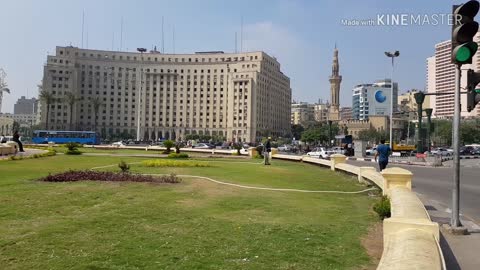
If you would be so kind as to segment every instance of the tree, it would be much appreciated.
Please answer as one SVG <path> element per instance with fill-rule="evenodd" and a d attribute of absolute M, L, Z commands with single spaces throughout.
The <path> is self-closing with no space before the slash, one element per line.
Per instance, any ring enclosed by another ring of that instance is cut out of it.
<path fill-rule="evenodd" d="M 68 92 L 66 93 L 65 94 L 64 101 L 69 105 L 70 113 L 69 118 L 70 130 L 73 130 L 73 125 L 72 121 L 73 117 L 73 111 L 75 103 L 80 99 L 72 92 Z"/>
<path fill-rule="evenodd" d="M 96 97 L 92 99 L 91 102 L 92 105 L 94 110 L 94 130 L 96 133 L 97 129 L 97 120 L 98 112 L 101 106 L 103 106 L 103 101 L 98 97 Z"/>
<path fill-rule="evenodd" d="M 163 142 L 164 147 L 166 148 L 166 152 L 167 154 L 170 153 L 171 149 L 174 145 L 174 142 L 170 140 L 167 140 Z"/>
<path fill-rule="evenodd" d="M 56 102 L 57 100 L 52 93 L 47 91 L 47 90 L 42 89 L 42 85 L 38 85 L 40 91 L 39 98 L 45 105 L 46 110 L 46 114 L 45 129 L 48 130 L 49 128 L 49 113 L 51 105 L 51 104 Z"/>
<path fill-rule="evenodd" d="M 304 131 L 305 130 L 303 126 L 299 125 L 291 125 L 291 132 L 293 137 L 297 140 L 301 138 L 302 131 L 303 133 Z"/>
<path fill-rule="evenodd" d="M 377 131 L 376 129 L 372 128 L 371 128 L 367 130 L 361 130 L 358 135 L 359 139 L 365 141 L 369 141 L 374 143 L 378 143 L 381 139 L 385 139 L 389 136 L 386 135 L 388 135 L 386 131 Z"/>

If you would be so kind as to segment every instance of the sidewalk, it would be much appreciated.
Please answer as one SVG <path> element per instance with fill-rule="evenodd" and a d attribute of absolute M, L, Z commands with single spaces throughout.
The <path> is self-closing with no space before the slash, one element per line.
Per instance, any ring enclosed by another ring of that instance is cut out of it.
<path fill-rule="evenodd" d="M 18 156 L 16 157 L 23 156 L 31 156 L 35 154 L 42 154 L 46 152 L 46 150 L 34 149 L 24 148 L 25 152 L 17 152 L 17 154 L 16 155 L 6 155 L 0 156 L 0 160 L 5 159 L 9 159 L 10 157 L 11 156 Z"/>
<path fill-rule="evenodd" d="M 440 244 L 445 258 L 447 269 L 452 270 L 475 270 L 479 269 L 480 263 L 480 258 L 479 254 L 480 246 L 480 225 L 475 223 L 474 221 L 463 215 L 461 215 L 461 223 L 468 229 L 469 233 L 468 235 L 453 235 L 441 229 L 441 239 Z M 446 206 L 436 201 L 428 199 L 423 195 L 418 194 L 419 198 L 421 199 L 433 221 L 439 223 L 440 228 L 442 224 L 447 224 L 450 222 L 451 214 L 451 210 Z"/>

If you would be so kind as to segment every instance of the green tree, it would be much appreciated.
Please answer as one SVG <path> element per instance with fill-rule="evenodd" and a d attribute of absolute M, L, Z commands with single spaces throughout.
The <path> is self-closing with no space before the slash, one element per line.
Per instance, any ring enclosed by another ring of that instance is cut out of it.
<path fill-rule="evenodd" d="M 51 105 L 52 104 L 56 102 L 57 102 L 57 100 L 52 93 L 47 91 L 47 90 L 42 89 L 42 85 L 38 85 L 38 87 L 40 91 L 39 97 L 40 101 L 44 103 L 45 105 L 46 110 L 46 114 L 45 129 L 48 130 L 49 128 L 49 113 Z"/>
<path fill-rule="evenodd" d="M 69 115 L 69 120 L 70 130 L 73 130 L 73 112 L 75 103 L 80 99 L 72 92 L 67 92 L 66 94 L 65 92 L 64 102 L 69 105 L 70 114 Z"/>
<path fill-rule="evenodd" d="M 171 148 L 174 146 L 174 142 L 171 140 L 167 140 L 163 142 L 163 144 L 166 149 L 166 153 L 170 153 L 171 152 Z"/>
<path fill-rule="evenodd" d="M 304 133 L 304 129 L 305 130 L 303 126 L 299 125 L 291 125 L 291 132 L 293 137 L 297 140 L 299 140 L 301 138 L 302 134 L 303 131 Z"/>
<path fill-rule="evenodd" d="M 358 136 L 360 140 L 373 142 L 374 143 L 380 143 L 378 142 L 382 139 L 387 139 L 388 135 L 386 131 L 377 131 L 376 129 L 372 128 L 371 128 L 367 130 L 363 130 L 359 132 Z"/>
<path fill-rule="evenodd" d="M 103 106 L 103 101 L 98 97 L 96 97 L 91 100 L 92 107 L 93 105 L 94 117 L 94 130 L 96 133 L 97 129 L 97 118 L 100 107 Z"/>

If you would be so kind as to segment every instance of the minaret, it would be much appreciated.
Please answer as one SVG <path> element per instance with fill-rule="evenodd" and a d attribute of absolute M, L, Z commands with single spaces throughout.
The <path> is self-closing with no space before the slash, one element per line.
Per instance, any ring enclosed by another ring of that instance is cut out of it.
<path fill-rule="evenodd" d="M 332 75 L 329 77 L 329 81 L 331 85 L 331 96 L 330 103 L 331 103 L 329 111 L 329 120 L 335 121 L 339 121 L 340 119 L 339 104 L 340 104 L 339 100 L 340 92 L 340 84 L 342 80 L 342 76 L 339 75 L 339 67 L 338 54 L 338 50 L 335 43 L 334 55 L 332 67 Z"/>

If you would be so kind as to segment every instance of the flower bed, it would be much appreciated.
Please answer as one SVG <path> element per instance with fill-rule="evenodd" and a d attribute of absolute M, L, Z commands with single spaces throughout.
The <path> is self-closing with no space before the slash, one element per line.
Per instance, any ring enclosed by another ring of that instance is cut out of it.
<path fill-rule="evenodd" d="M 162 176 L 156 176 L 136 174 L 125 173 L 109 172 L 102 172 L 86 170 L 84 171 L 69 171 L 52 175 L 52 174 L 40 179 L 40 181 L 51 182 L 65 182 L 88 181 L 99 181 L 122 182 L 138 182 L 161 183 L 180 183 L 181 179 L 174 174 Z"/>

